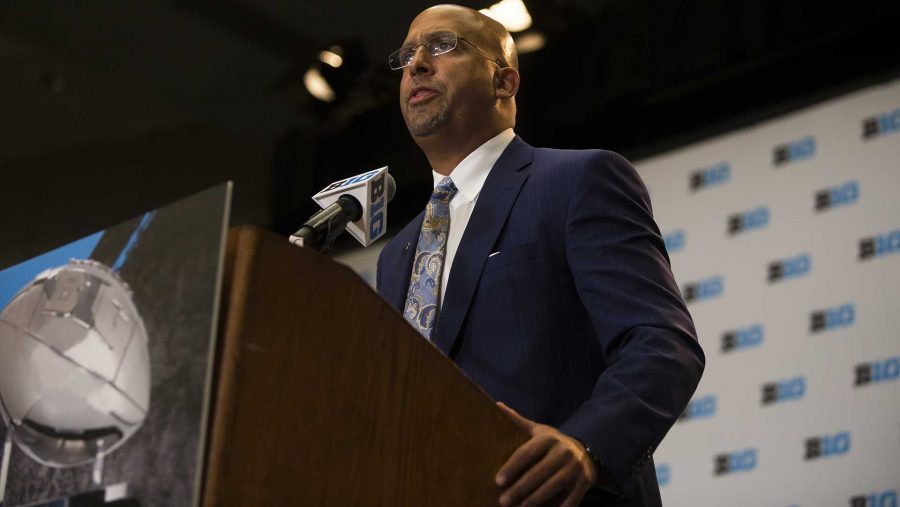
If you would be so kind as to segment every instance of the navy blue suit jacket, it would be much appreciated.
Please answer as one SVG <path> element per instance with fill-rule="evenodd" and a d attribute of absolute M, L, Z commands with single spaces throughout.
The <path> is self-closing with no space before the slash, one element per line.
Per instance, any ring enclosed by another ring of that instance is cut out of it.
<path fill-rule="evenodd" d="M 495 400 L 503 401 L 529 419 L 552 426 L 587 443 L 606 466 L 622 495 L 603 505 L 660 505 L 660 498 L 652 458 L 653 451 L 687 405 L 699 381 L 705 363 L 693 324 L 674 280 L 661 236 L 653 219 L 647 192 L 633 167 L 617 153 L 599 150 L 561 150 L 533 148 L 516 136 L 497 161 L 481 191 L 455 257 L 434 334 L 434 343 Z M 400 312 L 404 303 L 424 211 L 388 243 L 378 259 L 378 291 Z"/>

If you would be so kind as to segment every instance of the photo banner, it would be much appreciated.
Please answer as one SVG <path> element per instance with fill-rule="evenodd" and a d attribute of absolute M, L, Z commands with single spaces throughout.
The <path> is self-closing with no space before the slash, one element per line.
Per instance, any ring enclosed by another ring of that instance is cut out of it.
<path fill-rule="evenodd" d="M 231 186 L 228 182 L 0 271 L 0 505 L 7 507 L 85 505 L 156 506 L 185 506 L 198 504 L 209 402 L 214 340 Z"/>

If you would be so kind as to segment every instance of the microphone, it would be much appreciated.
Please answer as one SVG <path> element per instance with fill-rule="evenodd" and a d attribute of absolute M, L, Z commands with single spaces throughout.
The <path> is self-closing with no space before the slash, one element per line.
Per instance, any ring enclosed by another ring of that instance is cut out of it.
<path fill-rule="evenodd" d="M 388 173 L 388 166 L 332 183 L 313 196 L 313 200 L 323 209 L 310 217 L 289 239 L 292 244 L 324 252 L 329 249 L 338 235 L 346 229 L 352 236 L 364 246 L 368 246 L 384 235 L 387 216 L 387 203 L 393 199 L 396 189 L 395 181 Z"/>

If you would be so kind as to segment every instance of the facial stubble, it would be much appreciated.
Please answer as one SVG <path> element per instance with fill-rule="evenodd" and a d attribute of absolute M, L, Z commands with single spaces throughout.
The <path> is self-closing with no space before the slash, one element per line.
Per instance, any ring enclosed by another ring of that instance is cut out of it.
<path fill-rule="evenodd" d="M 437 105 L 431 104 L 429 105 L 438 109 L 432 112 L 427 111 L 429 104 L 413 107 L 407 105 L 407 113 L 405 116 L 406 123 L 410 134 L 414 137 L 424 137 L 432 135 L 438 132 L 448 122 L 450 117 L 448 106 L 444 101 Z"/>

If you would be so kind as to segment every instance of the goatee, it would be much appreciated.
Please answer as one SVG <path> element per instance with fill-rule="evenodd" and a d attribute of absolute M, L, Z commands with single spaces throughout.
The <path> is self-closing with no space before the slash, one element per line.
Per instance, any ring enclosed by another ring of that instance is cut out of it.
<path fill-rule="evenodd" d="M 434 134 L 448 122 L 449 118 L 448 107 L 442 106 L 434 113 L 429 115 L 423 112 L 408 114 L 406 117 L 406 124 L 411 135 L 415 137 L 426 137 Z"/>

